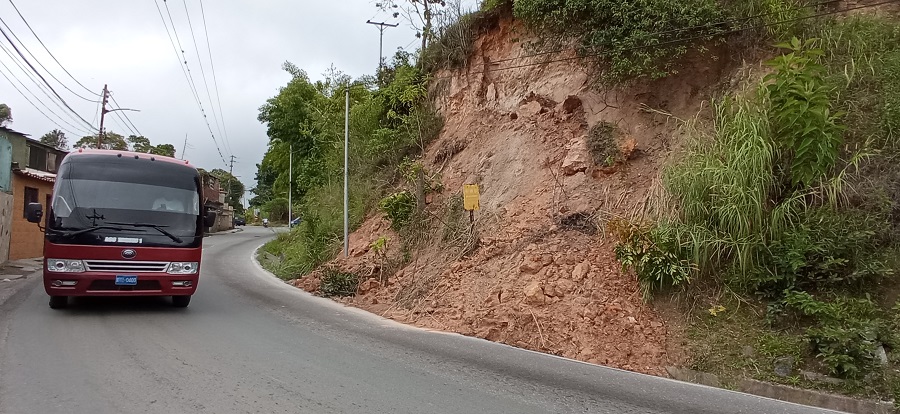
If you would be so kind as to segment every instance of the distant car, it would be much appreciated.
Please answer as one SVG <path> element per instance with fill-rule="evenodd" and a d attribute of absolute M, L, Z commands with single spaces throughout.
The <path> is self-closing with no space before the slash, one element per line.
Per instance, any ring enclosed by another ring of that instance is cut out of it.
<path fill-rule="evenodd" d="M 239 217 L 234 219 L 234 226 L 244 226 L 245 224 L 245 219 Z"/>
<path fill-rule="evenodd" d="M 290 225 L 291 228 L 299 224 L 302 220 L 300 217 L 294 218 L 296 219 L 291 220 Z"/>

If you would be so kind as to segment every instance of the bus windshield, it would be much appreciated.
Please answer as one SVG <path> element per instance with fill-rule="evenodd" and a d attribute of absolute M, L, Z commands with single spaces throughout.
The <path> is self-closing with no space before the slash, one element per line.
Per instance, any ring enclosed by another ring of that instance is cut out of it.
<path fill-rule="evenodd" d="M 92 177 L 74 173 L 86 165 L 68 165 L 58 177 L 48 219 L 48 238 L 57 243 L 176 246 L 187 246 L 195 243 L 195 237 L 202 236 L 202 228 L 199 228 L 200 198 L 198 187 L 193 177 L 176 174 L 189 180 L 173 180 L 172 174 L 163 174 L 155 179 L 148 177 L 147 170 L 139 179 L 131 180 L 121 175 L 110 176 L 109 169 L 102 175 Z"/>

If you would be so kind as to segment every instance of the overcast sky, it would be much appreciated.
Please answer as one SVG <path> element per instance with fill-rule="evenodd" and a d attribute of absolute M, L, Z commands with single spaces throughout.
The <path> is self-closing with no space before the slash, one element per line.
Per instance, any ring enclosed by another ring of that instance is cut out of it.
<path fill-rule="evenodd" d="M 98 95 L 106 83 L 122 108 L 136 108 L 141 112 L 126 112 L 136 129 L 154 144 L 173 143 L 180 158 L 187 134 L 186 159 L 204 169 L 228 168 L 222 159 L 235 154 L 234 172 L 249 189 L 254 187 L 255 164 L 260 162 L 267 147 L 266 127 L 256 120 L 259 107 L 291 78 L 279 67 L 288 60 L 305 70 L 316 81 L 332 65 L 354 77 L 374 73 L 378 60 L 378 28 L 364 23 L 368 20 L 400 23 L 400 27 L 384 30 L 384 53 L 387 58 L 400 47 L 413 51 L 418 42 L 407 23 L 377 10 L 373 0 L 326 1 L 292 0 L 207 0 L 203 3 L 221 106 L 219 111 L 199 0 L 166 0 L 210 126 L 222 152 L 221 158 L 180 65 L 183 60 L 171 44 L 156 5 L 170 24 L 164 0 L 0 0 L 0 17 L 9 36 L 15 35 L 36 58 L 32 58 L 13 37 L 18 47 L 77 114 L 96 127 L 98 123 L 98 105 L 73 95 L 66 87 L 86 98 L 93 98 L 58 66 L 33 36 L 13 7 L 14 3 L 40 39 L 73 77 Z M 55 128 L 66 130 L 70 145 L 86 134 L 88 126 L 53 103 L 16 63 L 25 65 L 1 35 L 0 43 L 15 57 L 15 61 L 0 48 L 0 72 L 11 80 L 0 76 L 0 102 L 11 106 L 13 119 L 9 127 L 37 138 Z M 132 133 L 113 112 L 107 115 L 105 129 L 127 136 Z M 49 119 L 25 99 L 13 86 L 18 87 Z M 199 50 L 195 50 L 188 15 Z M 208 99 L 203 72 L 213 100 Z M 463 2 L 474 6 L 476 0 Z"/>

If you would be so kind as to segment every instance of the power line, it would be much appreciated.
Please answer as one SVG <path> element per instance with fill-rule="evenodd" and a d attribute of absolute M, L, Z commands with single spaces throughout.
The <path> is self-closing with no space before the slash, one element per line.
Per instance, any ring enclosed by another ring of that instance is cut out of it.
<path fill-rule="evenodd" d="M 0 71 L 0 75 L 7 79 L 7 80 L 20 95 L 40 113 L 46 118 L 60 129 L 74 136 L 80 134 L 74 134 L 70 131 L 59 125 L 57 121 L 48 116 L 23 93 L 18 88 L 9 78 L 4 72 Z"/>
<path fill-rule="evenodd" d="M 114 117 L 110 117 L 111 121 L 115 123 L 119 128 L 120 131 L 126 134 L 127 134 L 129 129 L 125 123 L 123 127 L 123 121 L 120 121 L 121 117 L 118 118 Z M 104 133 L 106 136 L 110 133 L 107 129 Z M 115 113 L 113 114 L 117 115 L 119 114 Z"/>
<path fill-rule="evenodd" d="M 25 23 L 28 28 L 38 41 L 51 57 L 63 70 L 69 77 L 73 79 L 76 83 L 87 91 L 98 96 L 100 96 L 92 90 L 84 85 L 67 70 L 52 53 L 42 41 L 35 32 L 19 10 L 13 1 L 9 0 L 10 3 L 16 11 L 19 16 Z"/>
<path fill-rule="evenodd" d="M 60 125 L 60 121 L 70 127 L 80 132 L 73 134 L 69 130 L 65 130 L 72 135 L 81 135 L 85 133 L 81 130 L 69 123 L 62 117 L 57 114 L 30 90 L 24 84 L 22 81 L 13 75 L 11 70 L 1 60 L 0 63 L 6 70 L 10 72 L 10 75 L 20 83 L 24 89 L 30 93 L 46 110 L 58 118 L 59 118 L 59 121 L 50 117 L 44 112 L 24 93 L 16 86 L 5 72 L 0 71 L 4 78 L 6 78 L 16 91 L 30 104 L 39 112 L 59 128 L 62 129 L 66 129 Z"/>
<path fill-rule="evenodd" d="M 227 164 L 207 118 L 200 99 L 195 85 L 192 78 L 183 49 L 181 49 L 181 57 L 179 57 L 179 49 L 175 47 L 176 40 L 180 48 L 181 44 L 176 31 L 175 26 L 167 5 L 166 0 L 163 1 L 170 19 L 172 26 L 172 33 L 169 32 L 168 26 L 159 6 L 157 0 L 153 0 L 165 27 L 171 43 L 176 54 L 176 58 L 179 60 L 180 66 L 183 62 L 182 70 L 193 93 L 196 102 L 200 110 L 208 130 L 213 140 L 220 158 L 225 166 Z M 174 32 L 175 40 L 171 38 Z M 184 59 L 182 62 L 182 56 Z"/>
<path fill-rule="evenodd" d="M 179 55 L 178 49 L 175 45 L 175 42 L 169 29 L 168 24 L 165 19 L 158 5 L 157 0 L 154 0 L 154 4 L 156 5 L 159 15 L 163 23 L 168 37 L 173 48 L 173 50 L 176 54 L 176 59 L 179 63 L 179 67 L 188 82 L 190 88 L 193 94 L 195 101 L 199 99 L 195 89 L 192 84 L 187 72 Z M 174 21 L 173 24 L 174 27 Z"/>
<path fill-rule="evenodd" d="M 717 36 L 722 36 L 737 33 L 748 30 L 765 28 L 782 24 L 789 23 L 821 17 L 862 9 L 880 6 L 885 4 L 896 3 L 900 0 L 887 0 L 881 2 L 858 6 L 806 16 L 799 17 L 755 26 L 750 26 L 712 34 L 702 35 L 678 39 L 660 43 L 635 46 L 626 48 L 617 49 L 618 52 L 637 50 L 649 48 L 668 46 L 691 41 L 711 38 Z M 467 75 L 479 74 L 494 71 L 507 70 L 567 61 L 576 60 L 593 57 L 600 57 L 604 55 L 603 53 L 592 53 L 579 56 L 565 58 L 545 60 L 540 62 L 523 64 L 503 67 L 471 72 L 467 72 Z M 548 53 L 541 53 L 537 54 L 507 59 L 508 60 L 522 59 L 530 57 L 535 57 L 543 55 Z M 450 79 L 451 76 L 437 77 L 434 79 Z M 491 63 L 498 63 L 498 60 Z"/>
<path fill-rule="evenodd" d="M 117 115 L 120 115 L 120 119 L 122 116 L 129 126 L 130 125 L 129 129 L 137 135 L 139 136 L 143 136 L 128 116 L 124 111 L 117 111 Z M 117 108 L 121 109 L 121 105 L 117 102 L 111 90 L 110 93 L 110 97 Z"/>
<path fill-rule="evenodd" d="M 39 66 L 47 72 L 49 76 L 61 85 L 67 90 L 77 97 L 90 102 L 95 102 L 97 101 L 85 97 L 81 95 L 74 91 L 61 81 L 48 69 L 42 64 L 38 58 L 34 55 L 23 41 L 19 38 L 8 24 L 0 16 L 0 23 L 7 28 L 12 35 Z M 10 43 L 12 42 L 10 39 Z"/>
<path fill-rule="evenodd" d="M 0 28 L 0 32 L 7 40 L 13 48 L 22 59 L 31 69 L 44 83 L 62 103 L 66 108 L 74 114 L 82 121 L 92 129 L 95 128 L 88 122 L 79 114 L 73 109 L 68 104 L 55 90 L 37 70 L 33 66 L 10 38 L 6 32 L 1 26 Z"/>
<path fill-rule="evenodd" d="M 184 9 L 186 14 L 192 40 L 197 54 L 198 64 L 201 70 L 201 74 L 213 117 L 221 138 L 223 135 L 219 120 L 219 116 L 217 116 L 213 100 L 212 99 L 201 57 L 195 34 L 193 28 L 188 9 L 186 0 L 183 0 Z M 227 143 L 225 143 L 223 137 L 223 144 L 226 148 L 226 152 L 229 152 Z"/>
<path fill-rule="evenodd" d="M 230 147 L 230 140 L 228 136 L 227 127 L 225 122 L 225 118 L 221 103 L 219 90 L 217 82 L 217 78 L 211 51 L 211 49 L 203 4 L 202 0 L 199 0 L 205 36 L 207 44 L 207 48 L 209 56 L 211 70 L 213 77 L 216 96 L 224 134 L 224 140 L 228 152 L 233 153 Z"/>
<path fill-rule="evenodd" d="M 77 123 L 77 119 L 70 113 L 57 101 L 53 97 L 40 82 L 35 79 L 33 74 L 18 61 L 14 57 L 12 53 L 0 42 L 0 48 L 26 76 L 31 82 L 35 84 L 42 93 L 72 120 Z M 0 64 L 9 71 L 10 75 L 20 83 L 24 89 L 30 93 L 33 97 L 51 113 L 59 118 L 63 123 L 84 133 L 85 129 L 83 126 L 78 127 L 68 122 L 65 117 L 58 115 L 53 109 L 37 96 L 37 94 L 27 87 L 24 82 L 15 75 L 13 70 L 0 61 Z"/>
<path fill-rule="evenodd" d="M 100 109 L 101 101 L 98 101 L 97 104 L 96 108 L 94 112 L 94 116 L 92 119 L 92 124 L 97 121 L 97 118 L 99 114 Z"/>
<path fill-rule="evenodd" d="M 116 116 L 112 120 L 119 126 L 121 131 L 126 132 L 126 131 L 132 135 L 139 136 L 140 134 L 135 131 L 125 120 L 122 116 L 122 114 L 117 111 L 112 113 Z"/>

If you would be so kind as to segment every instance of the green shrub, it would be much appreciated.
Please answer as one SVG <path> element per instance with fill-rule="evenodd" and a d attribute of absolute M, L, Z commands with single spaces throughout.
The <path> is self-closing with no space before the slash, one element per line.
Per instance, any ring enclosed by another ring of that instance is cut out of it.
<path fill-rule="evenodd" d="M 342 297 L 355 295 L 359 281 L 359 277 L 355 274 L 347 272 L 343 272 L 330 268 L 325 268 L 322 273 L 319 290 L 323 296 L 330 297 Z"/>
<path fill-rule="evenodd" d="M 702 27 L 722 20 L 723 13 L 715 0 L 650 0 L 634 1 L 600 0 L 567 1 L 563 0 L 516 0 L 513 5 L 514 15 L 541 33 L 550 32 L 581 39 L 582 53 L 589 55 L 601 54 L 608 65 L 604 78 L 612 81 L 644 76 L 655 78 L 664 76 L 674 71 L 677 59 L 689 50 L 688 43 L 664 44 L 674 39 L 715 34 L 722 29 L 717 27 Z"/>
<path fill-rule="evenodd" d="M 421 57 L 425 71 L 430 73 L 440 69 L 454 69 L 464 66 L 467 62 L 469 57 L 474 51 L 474 47 L 477 34 L 474 26 L 476 15 L 472 14 L 463 14 L 454 17 L 453 21 L 448 22 L 438 28 L 434 40 L 427 45 Z"/>
<path fill-rule="evenodd" d="M 812 326 L 807 329 L 806 336 L 821 361 L 835 374 L 843 377 L 854 378 L 866 373 L 876 371 L 879 363 L 876 351 L 881 344 L 893 342 L 894 333 L 890 330 L 890 325 L 877 305 L 867 298 L 836 297 L 830 302 L 821 301 L 804 291 L 792 291 L 786 293 L 784 301 L 785 306 L 809 318 Z"/>
<path fill-rule="evenodd" d="M 261 210 L 264 212 L 268 219 L 272 221 L 287 221 L 287 206 L 288 202 L 287 198 L 278 197 L 273 199 L 262 206 Z"/>
<path fill-rule="evenodd" d="M 825 81 L 825 67 L 817 61 L 824 52 L 813 47 L 819 43 L 818 38 L 802 42 L 794 37 L 791 42 L 777 45 L 790 51 L 766 63 L 776 70 L 765 77 L 769 103 L 768 115 L 773 129 L 773 137 L 787 165 L 782 166 L 794 185 L 803 184 L 811 186 L 834 168 L 842 141 L 841 132 L 844 128 L 838 124 L 838 115 L 831 112 L 830 96 L 833 88 Z"/>
<path fill-rule="evenodd" d="M 870 286 L 884 281 L 894 273 L 880 253 L 883 249 L 876 237 L 874 229 L 879 225 L 874 217 L 864 215 L 858 212 L 839 213 L 829 209 L 820 208 L 807 212 L 799 224 L 786 230 L 782 235 L 769 244 L 767 266 L 753 280 L 756 284 L 753 290 L 776 294 L 788 289 L 796 288 L 815 291 Z"/>
<path fill-rule="evenodd" d="M 674 238 L 668 228 L 661 226 L 648 227 L 634 224 L 624 220 L 614 220 L 609 223 L 609 230 L 619 239 L 615 249 L 616 259 L 621 262 L 624 269 L 633 268 L 637 276 L 645 300 L 649 300 L 653 293 L 673 287 L 685 285 L 690 282 L 691 265 L 676 254 L 679 250 Z"/>
<path fill-rule="evenodd" d="M 831 21 L 816 28 L 815 35 L 823 39 L 825 55 L 823 59 L 829 73 L 828 82 L 836 88 L 834 96 L 837 110 L 847 112 L 843 119 L 848 128 L 844 135 L 849 148 L 865 148 L 869 153 L 859 172 L 859 177 L 852 183 L 854 191 L 853 205 L 874 214 L 895 215 L 891 225 L 880 226 L 879 230 L 889 235 L 896 244 L 900 239 L 900 165 L 897 160 L 900 155 L 900 67 L 900 25 L 889 18 L 866 15 L 858 15 L 835 21 Z"/>
<path fill-rule="evenodd" d="M 678 203 L 680 217 L 676 242 L 704 274 L 727 271 L 739 286 L 752 291 L 768 283 L 781 284 L 784 273 L 775 272 L 768 275 L 758 269 L 767 267 L 772 248 L 783 254 L 788 239 L 798 241 L 801 234 L 797 228 L 816 199 L 826 201 L 834 207 L 838 197 L 826 197 L 818 184 L 835 169 L 840 128 L 829 111 L 828 89 L 824 84 L 822 69 L 813 59 L 821 53 L 796 39 L 790 44 L 791 52 L 770 62 L 776 71 L 767 76 L 762 89 L 754 96 L 726 99 L 715 104 L 714 134 L 710 138 L 697 131 L 684 159 L 664 171 L 664 183 Z M 832 187 L 840 191 L 841 182 L 838 176 Z"/>
<path fill-rule="evenodd" d="M 393 193 L 382 199 L 379 204 L 379 209 L 386 214 L 391 223 L 391 227 L 396 230 L 400 230 L 408 224 L 416 210 L 416 198 L 409 192 L 405 190 Z"/>
<path fill-rule="evenodd" d="M 618 162 L 622 156 L 616 141 L 617 128 L 615 124 L 608 122 L 600 122 L 591 128 L 588 135 L 588 149 L 593 161 L 595 165 L 611 166 Z"/>

